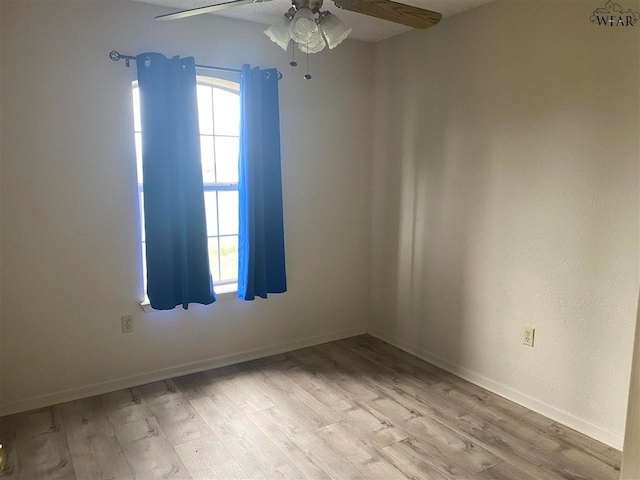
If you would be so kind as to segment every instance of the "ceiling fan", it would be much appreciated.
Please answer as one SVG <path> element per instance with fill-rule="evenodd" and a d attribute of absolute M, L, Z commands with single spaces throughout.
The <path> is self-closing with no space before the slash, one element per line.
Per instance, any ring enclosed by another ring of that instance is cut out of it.
<path fill-rule="evenodd" d="M 291 40 L 298 44 L 299 48 L 307 53 L 317 53 L 327 46 L 332 49 L 339 45 L 351 32 L 351 28 L 346 27 L 336 16 L 328 11 L 321 11 L 323 0 L 292 0 L 292 7 L 273 25 L 263 32 L 271 39 L 286 51 Z M 442 14 L 389 0 L 332 0 L 338 8 L 420 29 L 430 28 L 440 22 Z M 157 16 L 155 20 L 173 20 L 218 11 L 231 7 L 270 0 L 232 0 L 212 5 Z"/>

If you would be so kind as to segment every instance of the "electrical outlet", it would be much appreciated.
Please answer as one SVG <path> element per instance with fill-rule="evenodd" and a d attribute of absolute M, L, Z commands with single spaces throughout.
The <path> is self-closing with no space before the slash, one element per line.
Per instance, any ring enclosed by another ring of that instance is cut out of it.
<path fill-rule="evenodd" d="M 528 347 L 533 347 L 534 345 L 534 338 L 535 330 L 533 327 L 527 326 L 524 328 L 523 335 L 523 345 L 530 346 Z"/>
<path fill-rule="evenodd" d="M 134 328 L 133 323 L 133 317 L 130 315 L 126 315 L 121 317 L 121 321 L 122 333 L 128 333 L 133 332 Z"/>

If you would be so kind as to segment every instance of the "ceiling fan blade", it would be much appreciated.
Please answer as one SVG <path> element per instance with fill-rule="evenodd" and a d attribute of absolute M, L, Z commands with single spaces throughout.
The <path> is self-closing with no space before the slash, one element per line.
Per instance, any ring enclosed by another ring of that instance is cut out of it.
<path fill-rule="evenodd" d="M 337 7 L 347 10 L 409 26 L 414 28 L 423 29 L 434 26 L 440 22 L 442 15 L 439 13 L 387 0 L 333 0 Z"/>
<path fill-rule="evenodd" d="M 213 12 L 235 6 L 243 5 L 255 2 L 257 0 L 232 0 L 213 5 L 196 8 L 163 15 L 157 16 L 154 18 L 157 20 L 174 20 L 207 13 Z"/>

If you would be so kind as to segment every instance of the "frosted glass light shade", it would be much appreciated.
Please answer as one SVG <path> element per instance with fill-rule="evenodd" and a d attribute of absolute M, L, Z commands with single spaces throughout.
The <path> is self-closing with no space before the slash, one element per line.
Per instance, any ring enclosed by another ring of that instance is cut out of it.
<path fill-rule="evenodd" d="M 275 43 L 280 46 L 283 50 L 287 50 L 290 40 L 290 32 L 289 28 L 290 24 L 290 20 L 286 16 L 282 16 L 278 21 L 264 31 L 265 34 Z"/>
<path fill-rule="evenodd" d="M 352 30 L 352 28 L 345 25 L 339 18 L 332 14 L 328 14 L 320 23 L 320 29 L 329 48 L 333 49 L 339 45 L 342 41 L 348 37 Z"/>
<path fill-rule="evenodd" d="M 316 38 L 309 43 L 305 44 L 299 43 L 298 46 L 301 51 L 305 53 L 317 53 L 323 50 L 327 45 L 323 37 L 319 34 Z"/>
<path fill-rule="evenodd" d="M 289 25 L 290 36 L 295 42 L 305 44 L 313 42 L 320 34 L 313 12 L 308 8 L 300 8 L 295 14 Z"/>

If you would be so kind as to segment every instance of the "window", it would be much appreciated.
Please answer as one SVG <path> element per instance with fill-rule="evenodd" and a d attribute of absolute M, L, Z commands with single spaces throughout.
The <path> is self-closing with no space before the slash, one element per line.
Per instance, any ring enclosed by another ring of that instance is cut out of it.
<path fill-rule="evenodd" d="M 239 87 L 237 83 L 209 77 L 197 76 L 197 94 L 201 150 L 210 269 L 216 292 L 235 290 L 237 282 L 238 262 L 238 169 L 240 113 Z M 141 225 L 141 243 L 142 249 L 144 290 L 146 291 L 146 257 L 143 203 L 144 199 L 142 161 L 142 148 L 139 91 L 136 81 L 133 86 L 134 126 Z"/>

